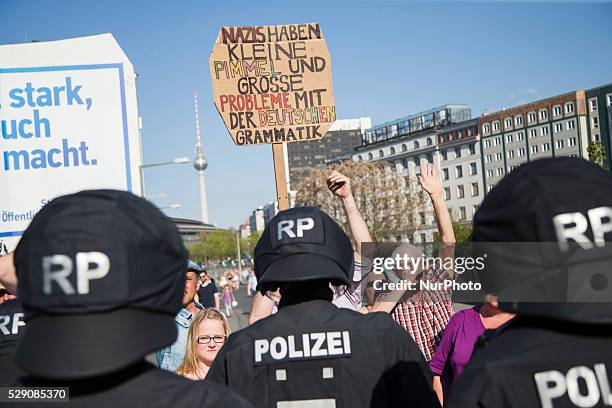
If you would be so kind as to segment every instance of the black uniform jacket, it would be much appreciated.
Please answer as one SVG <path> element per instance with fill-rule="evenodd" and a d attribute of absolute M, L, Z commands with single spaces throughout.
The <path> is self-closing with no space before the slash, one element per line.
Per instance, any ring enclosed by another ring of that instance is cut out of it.
<path fill-rule="evenodd" d="M 429 407 L 439 405 L 432 391 L 429 368 L 413 340 L 386 313 L 361 314 L 351 310 L 338 308 L 331 303 L 320 299 L 280 308 L 279 312 L 231 335 L 217 356 L 207 378 L 227 385 L 251 401 L 256 407 L 347 408 L 374 407 Z"/>
<path fill-rule="evenodd" d="M 19 341 L 25 331 L 24 313 L 20 302 L 16 299 L 0 304 L 0 386 L 13 385 L 18 377 L 25 373 L 14 363 L 15 351 Z"/>
<path fill-rule="evenodd" d="M 465 370 L 452 385 L 446 406 L 453 408 L 484 407 L 498 408 L 509 407 L 544 407 L 548 408 L 567 407 L 612 407 L 612 326 L 579 325 L 555 321 L 522 317 L 517 317 L 496 331 L 490 331 L 481 337 L 473 355 Z"/>
<path fill-rule="evenodd" d="M 205 407 L 252 408 L 251 404 L 235 393 L 220 385 L 209 381 L 193 381 L 180 376 L 174 373 L 162 370 L 144 361 L 123 371 L 106 376 L 77 381 L 50 381 L 28 377 L 21 379 L 20 386 L 31 387 L 69 387 L 69 402 L 58 404 L 43 402 L 38 403 L 34 402 L 6 405 L 26 408 L 37 407 L 52 408 L 56 407 L 81 408 L 138 408 L 187 407 L 192 408 Z"/>

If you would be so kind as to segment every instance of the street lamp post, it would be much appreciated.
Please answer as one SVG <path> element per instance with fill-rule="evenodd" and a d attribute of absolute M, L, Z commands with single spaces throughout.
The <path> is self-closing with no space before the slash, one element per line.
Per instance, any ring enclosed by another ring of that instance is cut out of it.
<path fill-rule="evenodd" d="M 167 162 L 156 163 L 148 164 L 144 164 L 139 167 L 141 188 L 142 197 L 146 197 L 145 196 L 144 169 L 147 168 L 156 167 L 175 164 L 186 164 L 190 163 L 190 159 L 187 157 L 179 157 Z"/>

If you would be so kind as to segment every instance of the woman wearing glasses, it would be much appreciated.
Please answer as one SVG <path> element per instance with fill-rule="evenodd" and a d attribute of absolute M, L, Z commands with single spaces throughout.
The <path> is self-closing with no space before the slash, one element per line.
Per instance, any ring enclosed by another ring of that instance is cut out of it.
<path fill-rule="evenodd" d="M 188 337 L 190 340 L 187 345 L 186 353 L 183 361 L 176 371 L 179 374 L 193 380 L 204 380 L 218 352 L 225 342 L 230 333 L 230 327 L 226 319 L 221 312 L 214 308 L 210 308 L 198 312 L 195 316 L 189 330 Z"/>

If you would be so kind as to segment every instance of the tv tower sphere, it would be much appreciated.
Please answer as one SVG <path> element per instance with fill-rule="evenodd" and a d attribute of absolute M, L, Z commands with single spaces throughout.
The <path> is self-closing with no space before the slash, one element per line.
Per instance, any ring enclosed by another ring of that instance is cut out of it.
<path fill-rule="evenodd" d="M 203 171 L 207 168 L 208 164 L 207 160 L 202 156 L 196 156 L 196 157 L 193 162 L 194 168 L 198 171 Z"/>

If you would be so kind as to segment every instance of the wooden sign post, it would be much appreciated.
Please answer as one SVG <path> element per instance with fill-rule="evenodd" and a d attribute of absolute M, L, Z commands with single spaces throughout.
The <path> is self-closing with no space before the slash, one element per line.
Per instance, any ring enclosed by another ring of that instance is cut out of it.
<path fill-rule="evenodd" d="M 336 113 L 332 81 L 330 55 L 319 25 L 315 23 L 272 26 L 252 26 L 222 27 L 209 58 L 209 68 L 211 73 L 214 102 L 236 145 L 272 144 L 278 203 L 280 211 L 289 207 L 283 144 L 289 142 L 314 140 L 322 138 L 336 119 Z"/>

